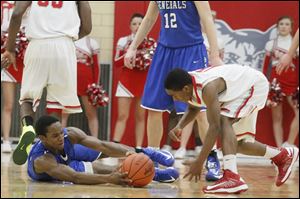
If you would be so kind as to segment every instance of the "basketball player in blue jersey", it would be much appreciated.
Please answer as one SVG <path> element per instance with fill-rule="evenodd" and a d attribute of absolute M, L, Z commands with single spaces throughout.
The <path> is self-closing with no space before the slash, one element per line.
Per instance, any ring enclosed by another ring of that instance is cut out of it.
<path fill-rule="evenodd" d="M 123 157 L 136 152 L 142 152 L 148 156 L 154 161 L 157 161 L 165 166 L 171 166 L 174 162 L 174 157 L 170 154 L 148 148 L 137 149 L 124 145 L 111 142 L 101 141 L 94 137 L 88 136 L 80 129 L 73 127 L 62 128 L 61 123 L 55 117 L 49 116 L 42 116 L 37 122 L 35 127 L 36 133 L 40 140 L 33 145 L 28 157 L 28 174 L 33 180 L 42 181 L 51 181 L 55 180 L 72 182 L 78 184 L 95 184 L 110 183 L 124 185 L 128 184 L 131 181 L 127 178 L 127 174 L 118 172 L 116 167 L 106 166 L 100 163 L 97 159 L 105 157 Z M 173 182 L 179 177 L 179 173 L 175 168 L 166 170 L 161 169 L 155 171 L 154 181 L 165 182 Z"/>
<path fill-rule="evenodd" d="M 207 33 L 210 49 L 209 60 L 211 66 L 217 66 L 222 64 L 219 53 L 215 28 L 209 4 L 207 1 L 151 1 L 146 14 L 136 35 L 125 56 L 125 66 L 134 68 L 136 49 L 149 32 L 153 26 L 159 14 L 161 15 L 161 26 L 157 49 L 153 58 L 151 66 L 149 70 L 142 100 L 142 107 L 148 110 L 147 134 L 148 136 L 148 146 L 159 149 L 163 131 L 162 112 L 166 111 L 170 111 L 175 107 L 177 113 L 181 113 L 185 112 L 186 106 L 183 102 L 174 102 L 172 98 L 168 96 L 164 89 L 164 80 L 169 72 L 180 65 L 185 71 L 192 71 L 206 67 L 208 64 L 208 58 L 202 35 L 200 21 L 200 19 Z M 219 163 L 216 156 L 209 158 L 208 165 L 211 169 L 208 173 L 208 180 L 218 180 L 221 176 L 219 172 Z M 208 128 L 205 109 L 196 117 L 199 127 L 199 132 L 204 131 Z"/>

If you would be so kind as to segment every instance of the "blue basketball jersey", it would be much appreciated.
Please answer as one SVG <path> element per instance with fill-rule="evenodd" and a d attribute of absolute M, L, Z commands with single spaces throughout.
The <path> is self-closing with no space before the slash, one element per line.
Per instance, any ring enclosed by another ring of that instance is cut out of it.
<path fill-rule="evenodd" d="M 158 42 L 167 47 L 174 47 L 172 48 L 184 47 L 198 44 L 203 43 L 203 40 L 200 23 L 200 17 L 198 13 L 197 9 L 193 1 L 156 1 L 161 17 L 161 25 L 159 38 Z"/>
<path fill-rule="evenodd" d="M 46 149 L 42 142 L 40 140 L 36 143 L 33 146 L 29 154 L 28 159 L 28 168 L 27 170 L 28 174 L 32 179 L 45 181 L 56 180 L 47 174 L 46 173 L 38 174 L 34 171 L 34 160 L 39 157 L 47 153 L 49 153 L 53 155 L 58 163 L 68 165 L 74 169 L 76 171 L 81 170 L 79 171 L 83 171 L 84 168 L 75 168 L 70 165 L 73 165 L 73 161 L 84 161 L 91 162 L 95 160 L 99 157 L 101 153 L 79 144 L 72 144 L 69 138 L 68 139 L 67 129 L 64 129 L 64 148 L 65 156 L 63 156 L 59 154 L 55 154 L 50 151 Z M 83 164 L 82 167 L 84 167 Z"/>

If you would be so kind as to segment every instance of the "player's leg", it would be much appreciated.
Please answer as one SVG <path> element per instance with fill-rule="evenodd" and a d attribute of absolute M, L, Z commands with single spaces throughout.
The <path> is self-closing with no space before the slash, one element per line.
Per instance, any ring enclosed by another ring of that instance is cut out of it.
<path fill-rule="evenodd" d="M 272 114 L 272 122 L 274 134 L 275 140 L 278 147 L 282 145 L 283 141 L 283 129 L 282 124 L 283 116 L 282 107 L 282 103 L 280 103 L 276 106 L 271 108 Z"/>
<path fill-rule="evenodd" d="M 118 115 L 114 131 L 114 134 L 113 141 L 118 143 L 121 142 L 126 126 L 127 120 L 129 116 L 130 109 L 132 100 L 132 98 L 126 97 L 118 97 Z"/>
<path fill-rule="evenodd" d="M 146 113 L 145 109 L 140 106 L 141 100 L 141 98 L 136 98 L 135 101 L 135 131 L 136 147 L 142 148 L 141 147 L 143 143 L 144 136 L 145 130 L 145 113 Z"/>
<path fill-rule="evenodd" d="M 294 145 L 296 139 L 298 134 L 299 134 L 299 108 L 296 107 L 292 99 L 292 96 L 288 96 L 287 99 L 289 104 L 293 110 L 295 115 L 291 123 L 290 128 L 289 137 L 288 135 L 287 143 L 291 145 Z"/>
<path fill-rule="evenodd" d="M 243 180 L 238 173 L 236 160 L 237 146 L 237 142 L 233 127 L 232 126 L 232 119 L 221 115 L 221 138 L 222 150 L 223 154 L 224 170 L 223 177 L 214 184 L 213 185 L 204 187 L 203 190 L 206 193 L 239 193 L 247 190 L 248 188 L 247 184 Z"/>
<path fill-rule="evenodd" d="M 11 128 L 11 124 L 12 118 L 11 119 L 13 108 L 13 107 L 15 96 L 16 83 L 10 82 L 1 82 L 2 91 L 3 97 L 4 95 L 3 102 L 3 108 L 1 112 L 2 112 L 2 120 L 1 124 L 3 135 L 3 139 L 2 152 L 10 153 L 12 150 L 9 140 L 9 136 Z"/>
<path fill-rule="evenodd" d="M 85 96 L 81 96 L 81 98 L 88 121 L 88 125 L 90 130 L 91 135 L 98 138 L 99 128 L 98 117 L 97 112 L 97 108 L 90 104 L 89 100 L 88 102 L 88 97 L 84 95 Z"/>
<path fill-rule="evenodd" d="M 63 128 L 67 127 L 68 126 L 68 122 L 69 114 L 65 113 L 62 113 L 61 118 L 61 124 Z"/>

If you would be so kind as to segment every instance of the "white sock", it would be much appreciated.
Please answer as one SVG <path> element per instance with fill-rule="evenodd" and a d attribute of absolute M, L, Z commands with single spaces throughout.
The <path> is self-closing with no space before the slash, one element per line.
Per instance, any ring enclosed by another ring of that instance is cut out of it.
<path fill-rule="evenodd" d="M 231 155 L 226 155 L 223 157 L 224 169 L 225 170 L 227 169 L 237 174 L 238 174 L 237 167 L 236 159 L 236 155 L 230 154 Z"/>
<path fill-rule="evenodd" d="M 280 153 L 281 151 L 279 149 L 268 146 L 266 146 L 266 152 L 264 156 L 266 158 L 270 159 L 274 157 Z"/>
<path fill-rule="evenodd" d="M 156 150 L 160 150 L 160 147 L 148 147 L 153 149 Z"/>

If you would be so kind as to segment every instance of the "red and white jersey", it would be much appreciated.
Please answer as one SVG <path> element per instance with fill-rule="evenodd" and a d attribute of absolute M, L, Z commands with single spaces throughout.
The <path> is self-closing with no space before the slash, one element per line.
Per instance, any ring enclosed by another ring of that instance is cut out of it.
<path fill-rule="evenodd" d="M 97 55 L 100 53 L 100 49 L 99 45 L 97 41 L 89 37 L 85 37 L 76 41 L 75 42 L 76 50 L 77 62 L 87 64 L 85 65 L 90 65 L 93 63 L 91 63 L 93 55 Z"/>
<path fill-rule="evenodd" d="M 203 100 L 202 95 L 202 89 L 210 82 L 218 78 L 223 78 L 226 84 L 226 90 L 218 95 L 219 102 L 229 102 L 237 99 L 245 94 L 245 92 L 248 92 L 251 87 L 255 85 L 255 83 L 260 82 L 262 79 L 267 82 L 265 76 L 260 72 L 249 66 L 244 66 L 236 64 L 227 64 L 229 65 L 224 65 L 216 67 L 209 67 L 204 69 L 193 71 L 188 73 L 192 76 L 193 84 L 193 96 L 189 103 L 194 106 L 202 107 L 206 106 Z"/>
<path fill-rule="evenodd" d="M 290 35 L 286 36 L 278 36 L 276 39 L 268 41 L 265 47 L 267 54 L 272 55 L 272 66 L 274 66 L 275 67 L 278 63 L 279 59 L 285 54 L 287 53 L 291 45 L 292 41 L 292 36 Z M 294 56 L 294 58 L 299 56 L 299 48 L 298 48 L 296 53 Z"/>
<path fill-rule="evenodd" d="M 28 25 L 26 29 L 26 35 L 28 39 L 42 39 L 59 37 L 63 37 L 65 36 L 73 38 L 75 40 L 77 40 L 79 31 L 80 23 L 80 19 L 78 13 L 76 1 L 32 1 L 30 14 L 28 20 Z"/>

